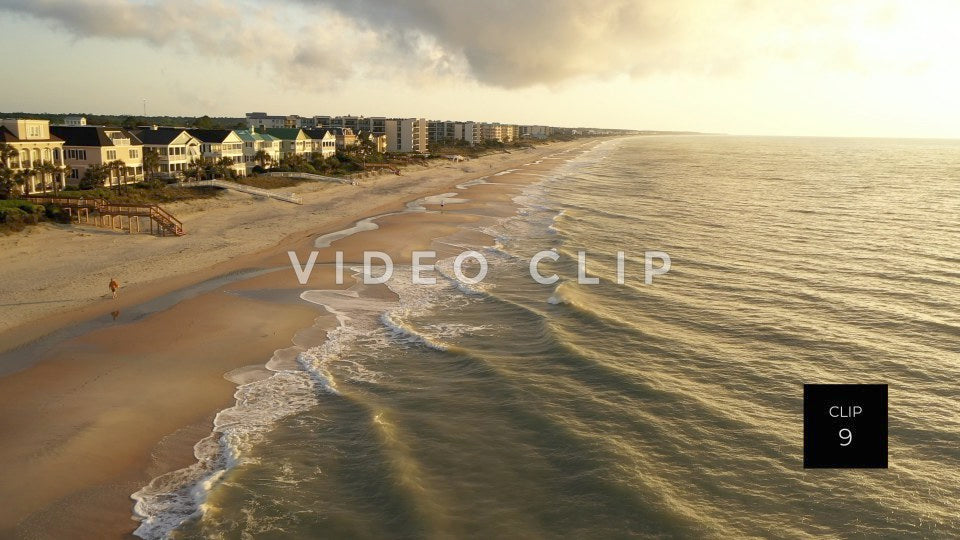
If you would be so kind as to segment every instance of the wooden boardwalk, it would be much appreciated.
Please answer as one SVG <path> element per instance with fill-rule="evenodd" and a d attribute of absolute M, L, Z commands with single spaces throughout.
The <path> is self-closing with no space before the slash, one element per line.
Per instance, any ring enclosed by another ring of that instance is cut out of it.
<path fill-rule="evenodd" d="M 237 183 L 220 179 L 215 179 L 211 180 L 206 180 L 182 182 L 179 185 L 186 187 L 195 187 L 210 186 L 234 190 L 258 196 L 275 199 L 296 204 L 303 204 L 303 200 L 301 196 L 295 193 L 282 193 Z"/>
<path fill-rule="evenodd" d="M 97 226 L 137 233 L 149 230 L 150 234 L 182 236 L 186 234 L 180 221 L 158 205 L 142 204 L 116 203 L 97 198 L 66 198 L 35 196 L 25 196 L 24 199 L 39 204 L 53 204 L 61 207 L 78 223 L 93 223 Z"/>

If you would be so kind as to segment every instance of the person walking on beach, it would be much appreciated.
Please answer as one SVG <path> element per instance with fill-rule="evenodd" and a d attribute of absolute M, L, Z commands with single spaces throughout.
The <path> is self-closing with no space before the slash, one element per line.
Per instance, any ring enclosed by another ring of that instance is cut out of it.
<path fill-rule="evenodd" d="M 117 299 L 117 292 L 120 287 L 120 286 L 118 282 L 115 278 L 111 278 L 111 279 L 109 283 L 109 288 L 112 294 L 113 299 Z"/>

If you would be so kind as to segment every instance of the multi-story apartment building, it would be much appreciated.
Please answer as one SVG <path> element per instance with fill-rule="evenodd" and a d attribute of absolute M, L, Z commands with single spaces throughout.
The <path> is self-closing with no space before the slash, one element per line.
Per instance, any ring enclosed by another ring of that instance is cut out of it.
<path fill-rule="evenodd" d="M 165 178 L 174 178 L 181 177 L 190 164 L 201 157 L 201 141 L 192 135 L 185 128 L 174 128 L 153 126 L 146 129 L 134 130 L 133 134 L 143 142 L 144 151 L 151 149 L 157 152 L 159 159 L 158 174 Z"/>
<path fill-rule="evenodd" d="M 336 154 L 337 146 L 337 139 L 332 128 L 315 128 L 302 130 L 313 140 L 312 150 L 313 154 L 322 156 L 324 158 L 330 157 Z"/>
<path fill-rule="evenodd" d="M 305 119 L 297 115 L 277 116 L 268 115 L 264 112 L 253 112 L 246 113 L 247 123 L 251 130 L 257 130 L 279 128 L 298 128 L 305 127 L 303 124 Z M 312 119 L 309 123 L 313 124 Z"/>
<path fill-rule="evenodd" d="M 413 152 L 424 153 L 428 152 L 427 140 L 428 130 L 426 120 L 421 118 L 407 118 L 405 119 L 387 119 L 385 123 L 387 142 L 387 151 L 407 153 Z"/>
<path fill-rule="evenodd" d="M 66 116 L 64 119 L 64 125 L 69 126 L 83 126 L 87 125 L 86 117 L 80 116 Z"/>
<path fill-rule="evenodd" d="M 529 138 L 544 139 L 552 135 L 552 128 L 548 126 L 536 125 L 519 126 L 520 137 L 522 138 L 531 137 Z"/>
<path fill-rule="evenodd" d="M 233 162 L 229 169 L 239 176 L 245 176 L 247 168 L 244 161 L 243 141 L 235 131 L 223 129 L 191 129 L 187 132 L 200 141 L 201 157 L 206 161 L 215 162 L 223 158 L 228 158 Z"/>
<path fill-rule="evenodd" d="M 481 125 L 473 122 L 434 121 L 428 121 L 428 139 L 431 141 L 464 141 L 470 144 L 477 144 L 483 141 L 483 135 Z"/>
<path fill-rule="evenodd" d="M 482 126 L 482 136 L 484 140 L 493 140 L 504 143 L 513 141 L 519 139 L 519 126 L 506 124 L 494 123 L 484 123 Z"/>
<path fill-rule="evenodd" d="M 14 149 L 17 153 L 6 160 L 6 166 L 13 171 L 36 170 L 35 164 L 50 163 L 57 167 L 63 168 L 65 164 L 63 151 L 64 141 L 51 133 L 48 120 L 17 119 L 2 119 L 0 123 L 0 140 Z M 35 193 L 44 190 L 45 186 L 52 189 L 55 182 L 60 188 L 66 186 L 66 175 L 63 171 L 53 174 L 38 172 L 25 178 L 24 189 L 27 193 Z"/>
<path fill-rule="evenodd" d="M 248 173 L 250 173 L 254 167 L 261 164 L 261 158 L 264 156 L 258 152 L 263 151 L 270 160 L 263 160 L 262 165 L 269 165 L 268 161 L 274 163 L 279 162 L 282 154 L 282 143 L 281 139 L 267 133 L 260 133 L 250 130 L 236 130 L 237 135 L 243 140 L 243 159 Z"/>
<path fill-rule="evenodd" d="M 386 131 L 386 123 L 387 119 L 384 117 L 373 117 L 353 116 L 350 115 L 346 116 L 314 116 L 316 127 L 341 128 L 349 128 L 354 133 L 358 133 L 362 131 L 378 134 L 384 134 Z"/>
<path fill-rule="evenodd" d="M 482 144 L 483 140 L 483 133 L 482 124 L 470 121 L 472 122 L 464 122 L 463 127 L 463 140 L 471 144 Z"/>
<path fill-rule="evenodd" d="M 63 152 L 66 164 L 71 170 L 68 183 L 77 184 L 91 166 L 107 166 L 123 161 L 123 170 L 110 168 L 108 178 L 104 183 L 139 182 L 144 179 L 142 164 L 143 145 L 138 137 L 126 129 L 97 126 L 50 126 L 50 133 L 64 141 Z"/>

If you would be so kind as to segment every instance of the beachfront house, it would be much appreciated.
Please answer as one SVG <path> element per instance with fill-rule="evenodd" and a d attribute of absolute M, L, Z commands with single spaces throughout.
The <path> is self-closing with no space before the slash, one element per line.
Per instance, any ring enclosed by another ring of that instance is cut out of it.
<path fill-rule="evenodd" d="M 280 161 L 282 149 L 281 150 L 282 140 L 267 133 L 260 133 L 250 130 L 236 130 L 237 135 L 243 140 L 243 157 L 247 172 L 251 173 L 253 168 L 257 166 L 268 168 L 273 164 Z"/>
<path fill-rule="evenodd" d="M 357 145 L 368 145 L 378 153 L 382 153 L 386 152 L 387 146 L 386 134 L 377 134 L 367 131 L 360 131 L 357 135 Z"/>
<path fill-rule="evenodd" d="M 328 127 L 327 129 L 333 133 L 336 139 L 336 148 L 341 150 L 354 147 L 357 145 L 357 136 L 353 129 L 348 127 L 344 128 L 340 127 Z"/>
<path fill-rule="evenodd" d="M 63 151 L 64 141 L 51 133 L 48 120 L 17 119 L 2 119 L 0 123 L 0 141 L 6 144 L 12 151 L 5 161 L 5 165 L 21 180 L 23 190 L 27 193 L 37 193 L 64 187 L 66 183 L 65 165 Z M 59 168 L 59 171 L 53 171 L 53 167 Z M 43 164 L 49 164 L 46 168 Z"/>
<path fill-rule="evenodd" d="M 228 170 L 239 176 L 245 176 L 247 168 L 244 162 L 244 156 L 243 141 L 235 131 L 224 129 L 189 129 L 188 133 L 199 140 L 202 159 L 209 163 L 216 163 L 223 159 L 230 159 Z"/>
<path fill-rule="evenodd" d="M 140 182 L 144 179 L 142 163 L 143 144 L 133 133 L 125 129 L 99 126 L 79 125 L 81 126 L 50 126 L 51 133 L 64 141 L 63 151 L 66 165 L 71 168 L 67 183 L 76 186 L 91 167 L 106 167 L 108 173 L 103 185 Z"/>
<path fill-rule="evenodd" d="M 150 149 L 155 150 L 159 158 L 157 173 L 164 178 L 178 178 L 182 176 L 191 163 L 199 159 L 201 155 L 200 147 L 202 143 L 184 128 L 176 128 L 152 126 L 149 128 L 132 131 L 142 142 L 145 150 Z"/>
<path fill-rule="evenodd" d="M 293 155 L 309 158 L 313 151 L 313 141 L 311 137 L 305 133 L 303 129 L 295 128 L 271 128 L 259 131 L 277 138 L 281 140 L 281 158 L 285 158 Z"/>
<path fill-rule="evenodd" d="M 337 148 L 337 139 L 332 128 L 316 128 L 314 129 L 307 129 L 303 131 L 313 140 L 313 154 L 321 156 L 325 158 L 335 155 Z"/>

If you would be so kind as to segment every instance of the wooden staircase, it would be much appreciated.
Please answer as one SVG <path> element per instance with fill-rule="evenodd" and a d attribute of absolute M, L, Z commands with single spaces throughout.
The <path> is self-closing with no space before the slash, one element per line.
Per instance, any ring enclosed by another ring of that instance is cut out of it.
<path fill-rule="evenodd" d="M 97 213 L 93 217 L 94 223 L 99 226 L 123 230 L 124 218 L 126 218 L 127 231 L 133 233 L 135 227 L 137 232 L 142 232 L 144 228 L 141 219 L 147 217 L 150 234 L 182 236 L 186 234 L 181 222 L 160 206 L 151 204 L 133 204 L 109 202 L 103 199 L 95 198 L 65 198 L 38 196 L 24 196 L 23 199 L 40 204 L 53 204 L 59 206 L 68 212 L 72 220 L 74 216 L 79 224 L 83 217 L 88 224 L 91 220 L 90 211 Z"/>

